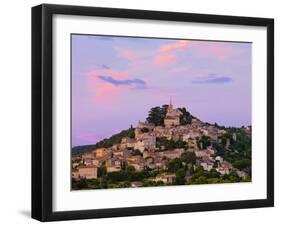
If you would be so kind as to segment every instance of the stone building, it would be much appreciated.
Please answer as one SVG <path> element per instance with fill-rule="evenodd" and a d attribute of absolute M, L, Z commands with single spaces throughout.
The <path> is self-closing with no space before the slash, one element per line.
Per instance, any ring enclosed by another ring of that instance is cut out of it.
<path fill-rule="evenodd" d="M 160 181 L 164 183 L 165 184 L 171 184 L 175 181 L 176 177 L 177 176 L 173 173 L 174 174 L 167 174 L 157 175 L 153 180 L 157 182 Z"/>
<path fill-rule="evenodd" d="M 78 175 L 80 178 L 93 179 L 97 179 L 97 167 L 93 166 L 80 166 L 78 169 Z"/>
<path fill-rule="evenodd" d="M 96 157 L 99 158 L 105 157 L 107 154 L 107 149 L 105 148 L 98 148 L 97 150 L 96 148 L 95 154 L 96 152 Z"/>
<path fill-rule="evenodd" d="M 182 113 L 177 109 L 173 109 L 172 101 L 170 101 L 170 103 L 168 107 L 166 116 L 164 120 L 164 123 L 165 127 L 169 127 L 176 126 L 180 125 L 180 117 Z"/>

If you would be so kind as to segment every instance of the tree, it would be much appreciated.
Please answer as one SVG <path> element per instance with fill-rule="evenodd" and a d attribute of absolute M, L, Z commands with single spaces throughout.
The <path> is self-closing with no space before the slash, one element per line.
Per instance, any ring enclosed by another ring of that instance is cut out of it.
<path fill-rule="evenodd" d="M 196 160 L 196 156 L 194 152 L 184 152 L 181 156 L 181 160 L 187 164 L 192 163 L 190 164 L 195 164 Z"/>
<path fill-rule="evenodd" d="M 185 107 L 181 108 L 178 108 L 178 111 L 179 109 L 182 113 L 180 117 L 180 125 L 184 125 L 191 124 L 192 120 L 195 117 L 191 115 L 190 112 L 187 111 Z"/>
<path fill-rule="evenodd" d="M 165 119 L 168 107 L 168 105 L 162 105 L 162 107 L 159 106 L 151 108 L 149 112 L 147 119 L 146 117 L 147 122 L 152 123 L 156 126 L 164 126 L 164 119 Z"/>
<path fill-rule="evenodd" d="M 207 182 L 207 178 L 205 176 L 201 176 L 197 178 L 196 178 L 194 182 L 196 184 L 206 184 Z"/>
<path fill-rule="evenodd" d="M 185 184 L 185 177 L 186 173 L 184 169 L 181 168 L 176 171 L 176 175 L 175 184 L 177 185 L 181 185 Z"/>
<path fill-rule="evenodd" d="M 105 176 L 107 172 L 106 167 L 105 165 L 101 165 L 98 169 L 97 173 L 98 177 L 104 177 Z"/>
<path fill-rule="evenodd" d="M 182 161 L 178 158 L 174 158 L 176 159 L 169 160 L 167 165 L 169 173 L 170 172 L 177 172 L 180 168 L 184 167 L 182 165 Z"/>
<path fill-rule="evenodd" d="M 223 179 L 227 182 L 233 183 L 238 182 L 242 181 L 241 180 L 239 176 L 238 176 L 236 172 L 233 171 L 231 172 L 230 173 L 223 176 Z"/>
<path fill-rule="evenodd" d="M 134 166 L 130 165 L 128 167 L 127 165 L 126 171 L 129 172 L 135 172 L 136 171 Z"/>
<path fill-rule="evenodd" d="M 156 147 L 160 148 L 163 147 L 165 148 L 161 150 L 170 150 L 178 148 L 186 148 L 187 144 L 186 142 L 181 140 L 175 141 L 171 139 L 172 140 L 169 140 L 165 137 L 157 137 L 156 140 Z"/>
<path fill-rule="evenodd" d="M 199 147 L 201 143 L 202 144 L 202 148 L 205 149 L 209 146 L 211 145 L 211 138 L 208 136 L 203 135 L 197 142 L 197 143 Z"/>
<path fill-rule="evenodd" d="M 76 185 L 78 189 L 84 189 L 88 188 L 87 181 L 87 180 L 83 178 L 79 180 Z"/>
<path fill-rule="evenodd" d="M 243 159 L 241 160 L 236 160 L 233 164 L 234 167 L 240 169 L 238 170 L 242 170 L 250 167 L 251 165 L 251 160 L 247 159 Z"/>

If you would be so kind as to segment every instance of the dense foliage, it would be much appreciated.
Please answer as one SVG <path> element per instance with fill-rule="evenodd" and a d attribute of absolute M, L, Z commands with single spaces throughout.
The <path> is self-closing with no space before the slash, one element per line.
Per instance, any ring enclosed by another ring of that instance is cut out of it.
<path fill-rule="evenodd" d="M 191 113 L 187 111 L 185 107 L 182 108 L 178 108 L 178 111 L 179 109 L 182 113 L 182 115 L 180 117 L 180 125 L 184 125 L 191 124 L 193 118 L 196 118 L 190 114 Z"/>
<path fill-rule="evenodd" d="M 234 167 L 247 172 L 250 173 L 251 165 L 251 136 L 244 131 L 246 130 L 239 128 L 227 128 L 227 134 L 224 135 L 219 138 L 221 142 L 214 143 L 213 145 L 217 151 L 217 153 L 216 154 L 222 157 L 227 161 L 233 164 Z M 234 132 L 236 137 L 235 139 L 234 137 Z"/>
<path fill-rule="evenodd" d="M 157 146 L 160 150 L 164 151 L 162 150 L 172 150 L 178 148 L 183 148 L 185 149 L 187 147 L 187 143 L 184 141 L 180 140 L 176 141 L 171 139 L 171 140 L 168 139 L 164 137 L 157 137 L 156 140 L 156 148 Z"/>
<path fill-rule="evenodd" d="M 162 105 L 162 107 L 159 106 L 151 108 L 149 112 L 147 119 L 146 117 L 147 122 L 152 123 L 156 126 L 164 126 L 164 120 L 167 112 L 168 106 L 169 105 Z"/>
<path fill-rule="evenodd" d="M 209 146 L 211 145 L 211 138 L 208 136 L 203 135 L 200 139 L 197 140 L 197 143 L 198 147 L 202 148 L 200 149 L 205 149 Z"/>
<path fill-rule="evenodd" d="M 238 176 L 236 172 L 234 172 L 234 171 L 229 174 L 222 176 L 215 170 L 213 169 L 210 171 L 209 172 L 202 169 L 204 168 L 200 167 L 197 167 L 193 174 L 189 179 L 187 183 L 188 184 L 204 184 L 231 183 L 242 182 L 243 180 Z"/>

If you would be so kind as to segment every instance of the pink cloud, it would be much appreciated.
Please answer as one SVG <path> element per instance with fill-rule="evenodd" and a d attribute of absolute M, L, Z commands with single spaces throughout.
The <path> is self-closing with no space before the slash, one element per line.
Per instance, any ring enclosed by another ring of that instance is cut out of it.
<path fill-rule="evenodd" d="M 93 94 L 93 99 L 100 104 L 104 105 L 108 105 L 112 104 L 113 105 L 116 101 L 117 96 L 121 93 L 125 91 L 126 87 L 120 86 L 116 86 L 112 84 L 103 82 L 103 81 L 99 79 L 99 76 L 105 76 L 103 75 L 109 76 L 115 79 L 126 79 L 129 77 L 128 72 L 109 69 L 99 69 L 101 70 L 97 70 L 91 71 L 88 75 L 88 87 L 89 91 Z"/>
<path fill-rule="evenodd" d="M 115 107 L 123 97 L 127 95 L 128 92 L 132 89 L 141 90 L 146 88 L 146 82 L 140 79 L 134 78 L 130 76 L 128 71 L 124 71 L 109 69 L 97 69 L 88 73 L 86 85 L 87 85 L 87 88 L 92 95 L 93 101 L 104 107 L 109 108 Z"/>
<path fill-rule="evenodd" d="M 158 64 L 163 65 L 175 63 L 177 58 L 176 59 L 176 55 L 175 51 L 179 50 L 183 50 L 189 47 L 189 41 L 185 40 L 181 40 L 179 41 L 174 42 L 176 43 L 169 44 L 165 44 L 161 46 L 160 47 L 156 53 L 156 55 L 154 59 L 154 63 L 160 65 Z"/>
<path fill-rule="evenodd" d="M 180 40 L 178 41 L 174 42 L 176 43 L 162 45 L 159 50 L 160 52 L 165 53 L 170 53 L 172 51 L 179 49 L 184 49 L 188 47 L 188 45 L 189 41 L 187 40 Z"/>
<path fill-rule="evenodd" d="M 145 63 L 151 64 L 151 62 L 153 62 L 153 64 L 160 65 L 170 64 L 175 63 L 177 59 L 176 55 L 176 51 L 181 50 L 188 48 L 190 41 L 186 40 L 179 40 L 173 43 L 161 45 L 158 50 L 154 51 L 150 50 L 134 50 L 122 47 L 117 47 L 114 49 L 118 52 L 117 53 L 118 56 L 128 60 L 133 68 L 137 67 L 141 65 L 142 67 Z M 152 61 L 146 62 L 144 59 L 147 58 L 152 58 Z"/>
<path fill-rule="evenodd" d="M 208 48 L 207 49 L 207 53 L 221 60 L 224 60 L 234 55 L 235 54 L 232 48 L 230 47 L 225 46 L 223 43 L 214 43 Z"/>
<path fill-rule="evenodd" d="M 154 63 L 157 64 L 171 64 L 176 62 L 176 56 L 172 54 L 163 54 L 161 55 L 157 55 L 155 58 Z"/>
<path fill-rule="evenodd" d="M 117 55 L 122 58 L 124 58 L 130 60 L 138 58 L 143 56 L 144 54 L 144 52 L 143 51 L 139 51 L 126 48 L 122 47 L 116 47 L 115 50 L 117 51 Z"/>
<path fill-rule="evenodd" d="M 209 57 L 217 59 L 222 61 L 225 60 L 226 60 L 238 54 L 238 50 L 237 49 L 225 44 L 226 43 L 220 42 L 214 42 L 198 41 L 194 41 L 193 44 L 193 46 L 197 48 L 197 54 L 204 57 Z"/>

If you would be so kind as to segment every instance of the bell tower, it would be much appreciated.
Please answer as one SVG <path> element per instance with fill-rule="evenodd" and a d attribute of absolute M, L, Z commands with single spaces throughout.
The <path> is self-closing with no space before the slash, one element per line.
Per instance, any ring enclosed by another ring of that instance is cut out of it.
<path fill-rule="evenodd" d="M 170 102 L 167 110 L 169 113 L 173 112 L 173 107 L 172 100 L 170 98 Z"/>

